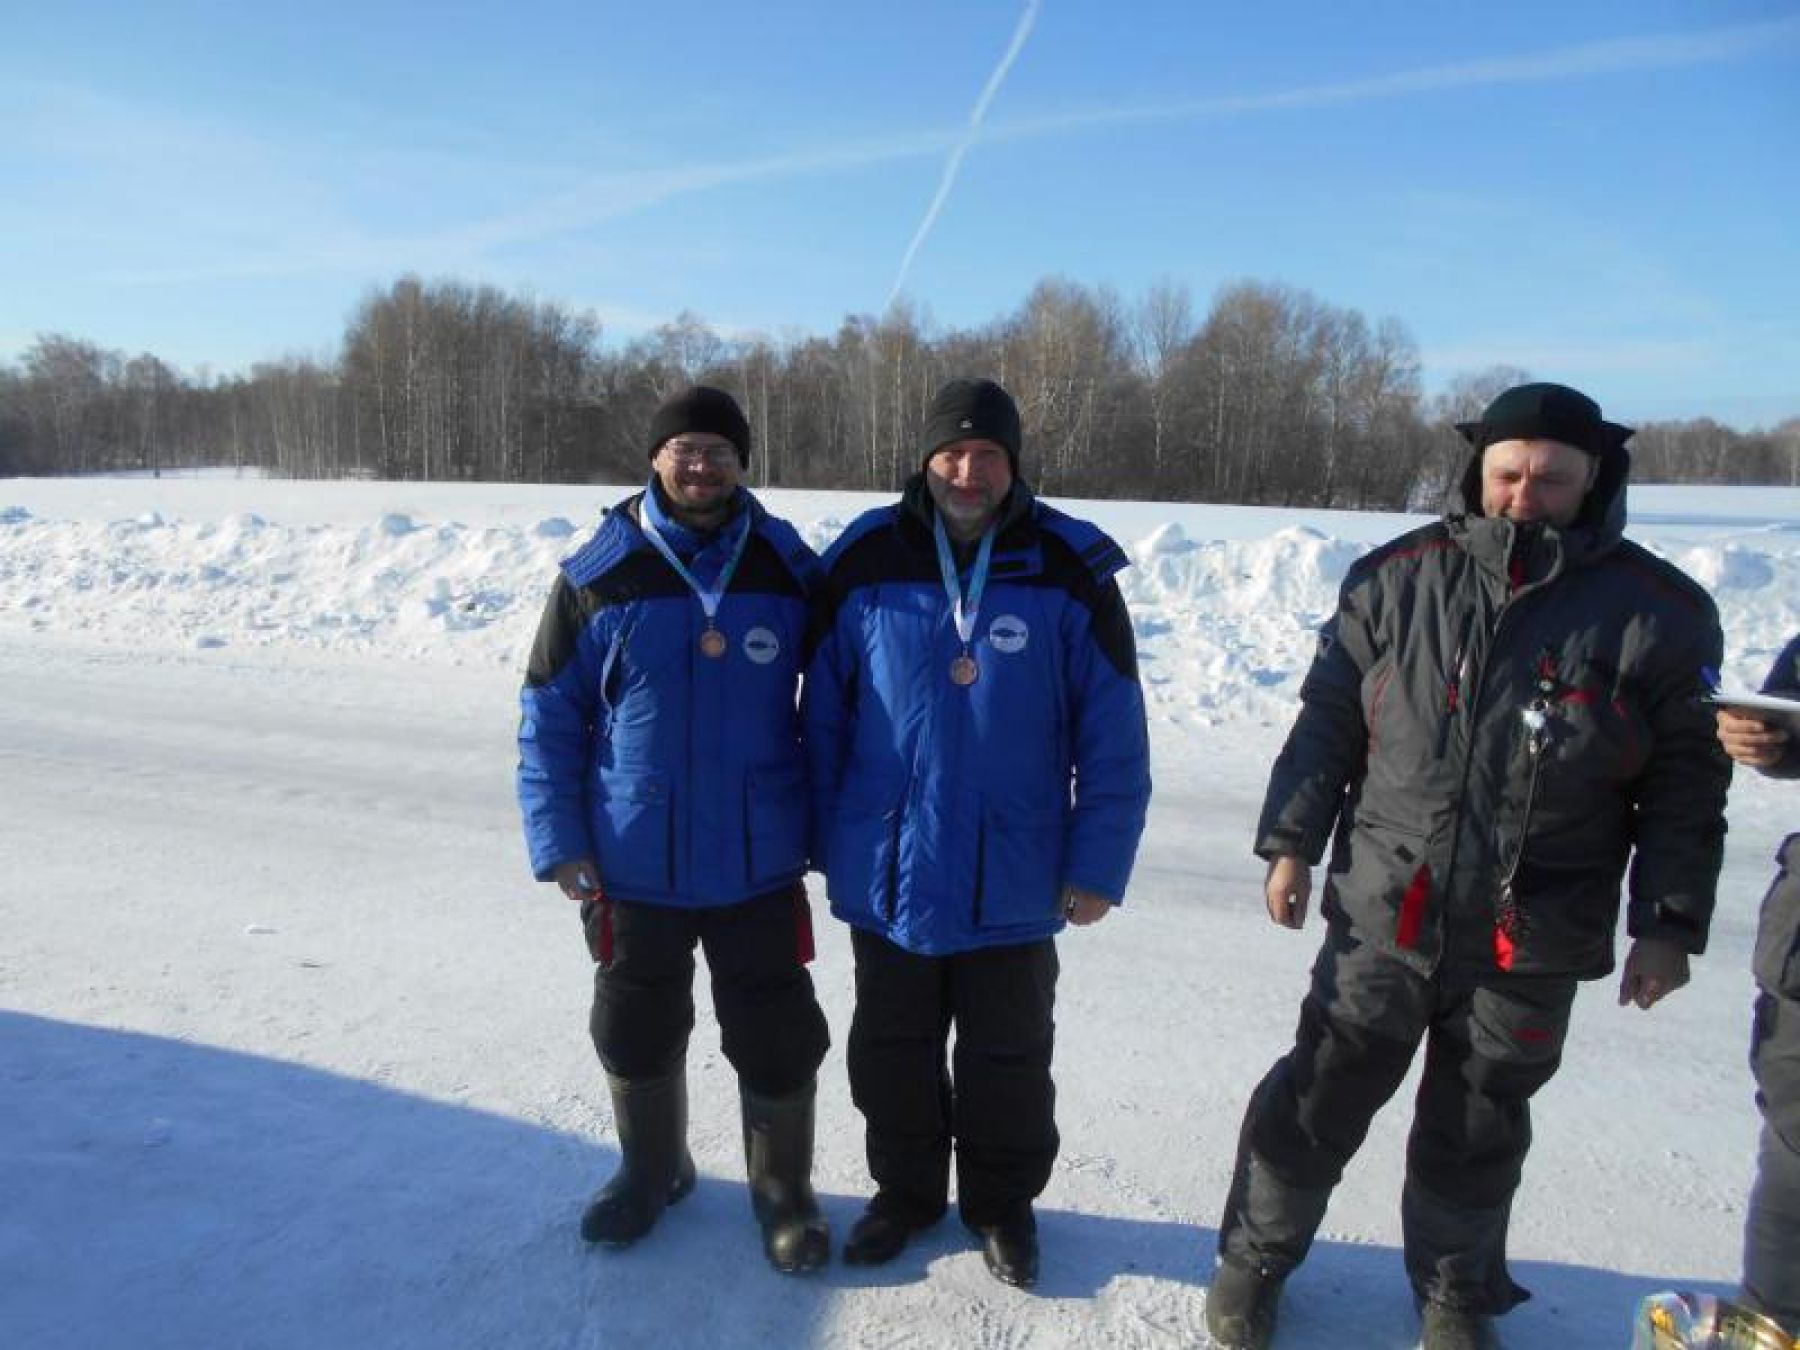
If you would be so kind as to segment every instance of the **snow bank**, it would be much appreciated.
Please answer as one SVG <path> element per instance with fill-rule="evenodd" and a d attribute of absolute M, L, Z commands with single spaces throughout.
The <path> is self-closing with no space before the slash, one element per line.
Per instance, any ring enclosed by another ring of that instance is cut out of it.
<path fill-rule="evenodd" d="M 622 489 L 132 479 L 0 482 L 0 627 L 65 634 L 105 644 L 211 650 L 278 647 L 459 666 L 521 666 L 554 568 Z M 1113 530 L 1135 563 L 1120 579 L 1136 628 L 1153 715 L 1176 722 L 1284 716 L 1347 567 L 1367 546 L 1423 518 L 1168 504 L 1067 503 Z M 1800 625 L 1800 492 L 1759 489 L 1638 489 L 1653 524 L 1633 533 L 1711 588 L 1720 603 L 1730 642 L 1727 670 L 1758 666 Z M 776 492 L 768 497 L 821 550 L 875 496 Z"/>

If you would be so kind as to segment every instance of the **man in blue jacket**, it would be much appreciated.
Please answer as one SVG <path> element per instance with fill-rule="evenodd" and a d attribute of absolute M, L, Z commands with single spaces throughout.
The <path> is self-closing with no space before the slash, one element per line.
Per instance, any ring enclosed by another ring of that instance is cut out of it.
<path fill-rule="evenodd" d="M 829 1258 L 829 1234 L 811 1188 L 815 1078 L 830 1038 L 804 963 L 811 959 L 811 927 L 804 888 L 809 805 L 795 700 L 818 561 L 789 525 L 773 517 L 739 484 L 750 451 L 750 426 L 729 394 L 699 385 L 664 402 L 651 421 L 649 487 L 610 511 L 590 541 L 562 564 L 540 626 L 523 690 L 518 787 L 532 870 L 578 903 L 596 970 L 590 1030 L 610 1086 L 621 1165 L 582 1216 L 586 1240 L 619 1248 L 637 1241 L 695 1182 L 686 1142 L 685 1050 L 693 1024 L 694 946 L 704 946 L 725 1055 L 738 1074 L 751 1198 L 769 1261 L 782 1271 L 814 1270 Z"/>
<path fill-rule="evenodd" d="M 1058 1146 L 1051 1072 L 1057 932 L 1103 919 L 1124 895 L 1150 797 L 1147 733 L 1130 620 L 1114 577 L 1127 558 L 1100 530 L 1039 503 L 1019 476 L 1020 418 L 1011 397 L 990 380 L 955 380 L 939 391 L 926 416 L 922 466 L 896 504 L 862 515 L 830 549 L 822 632 L 805 684 L 804 720 L 816 802 L 814 864 L 826 873 L 833 913 L 853 926 L 857 998 L 847 1057 L 853 1100 L 865 1117 L 867 1160 L 878 1190 L 845 1243 L 850 1264 L 886 1263 L 946 1210 L 952 1152 L 956 1161 L 959 1211 L 996 1279 L 1026 1288 L 1037 1279 L 1038 1248 L 1032 1202 L 1047 1183 Z M 945 1054 L 950 1027 L 956 1032 L 953 1062 Z"/>
<path fill-rule="evenodd" d="M 1746 1223 L 1742 1292 L 1743 1302 L 1780 1322 L 1790 1335 L 1800 1335 L 1800 834 L 1789 834 L 1777 852 L 1779 871 L 1762 903 L 1753 969 L 1759 987 L 1754 1019 L 1751 1058 L 1763 1118 L 1757 1173 Z M 1777 716 L 1725 709 L 1716 714 L 1719 742 L 1733 760 L 1774 778 L 1800 779 L 1800 736 Z M 1777 659 L 1763 687 L 1766 692 L 1800 700 L 1800 638 L 1793 639 Z"/>

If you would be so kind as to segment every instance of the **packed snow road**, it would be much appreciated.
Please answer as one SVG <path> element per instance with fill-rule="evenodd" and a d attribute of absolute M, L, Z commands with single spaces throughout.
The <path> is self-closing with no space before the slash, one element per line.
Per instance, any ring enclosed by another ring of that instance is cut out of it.
<path fill-rule="evenodd" d="M 1202 756 L 1163 737 L 1151 840 L 1130 905 L 1105 925 L 1066 937 L 1058 1062 L 1065 1150 L 1044 1206 L 1045 1277 L 1035 1298 L 995 1286 L 952 1221 L 894 1268 L 782 1281 L 763 1265 L 742 1186 L 733 1085 L 703 1005 L 691 1065 L 700 1189 L 641 1250 L 617 1256 L 583 1250 L 572 1229 L 584 1194 L 610 1165 L 609 1122 L 584 1034 L 586 962 L 561 900 L 524 876 L 511 802 L 511 675 L 345 659 L 123 651 L 38 638 L 0 641 L 0 756 L 9 818 L 0 842 L 0 1059 L 8 1105 L 0 1114 L 0 1262 L 11 1272 L 0 1305 L 13 1344 L 515 1346 L 667 1343 L 852 1346 L 1197 1345 L 1208 1250 L 1243 1095 L 1286 1041 L 1312 943 L 1263 923 L 1243 842 L 1274 729 L 1217 727 Z M 1515 1241 L 1523 1279 L 1540 1293 L 1507 1326 L 1511 1346 L 1621 1343 L 1632 1300 L 1652 1286 L 1729 1282 L 1754 1129 L 1740 1053 L 1747 896 L 1761 863 L 1749 856 L 1718 946 L 1691 989 L 1651 1018 L 1615 1009 L 1600 985 L 1584 998 L 1569 1069 L 1546 1093 Z M 1404 1112 L 1388 1111 L 1336 1202 L 1321 1251 L 1295 1280 L 1284 1345 L 1409 1345 L 1413 1326 L 1398 1265 L 1395 1187 Z M 867 1187 L 836 1051 L 825 1067 L 818 1182 L 840 1234 Z M 850 1008 L 847 944 L 821 908 L 820 990 L 841 1044 Z"/>
<path fill-rule="evenodd" d="M 1136 558 L 1125 579 L 1149 695 L 1156 790 L 1144 850 L 1124 910 L 1061 941 L 1057 1068 L 1063 1151 L 1041 1209 L 1045 1267 L 1036 1296 L 1000 1287 L 952 1220 L 888 1267 L 783 1279 L 766 1268 L 744 1190 L 735 1091 L 701 988 L 689 1066 L 699 1187 L 638 1250 L 587 1251 L 574 1228 L 586 1196 L 614 1164 L 613 1128 L 585 1030 L 589 964 L 566 901 L 527 877 L 512 792 L 517 677 L 552 567 L 610 492 L 595 489 L 239 481 L 13 480 L 0 493 L 0 1345 L 40 1348 L 595 1347 L 1196 1347 L 1214 1233 L 1245 1096 L 1289 1040 L 1319 930 L 1279 932 L 1264 917 L 1248 838 L 1322 616 L 1349 559 L 1408 520 L 1149 503 L 1090 504 Z M 1793 786 L 1739 775 L 1712 945 L 1688 988 L 1649 1014 L 1615 1008 L 1607 981 L 1583 991 L 1564 1070 L 1543 1093 L 1513 1237 L 1514 1272 L 1537 1296 L 1502 1324 L 1509 1350 L 1624 1346 L 1636 1299 L 1671 1285 L 1724 1293 L 1734 1284 L 1756 1124 L 1746 1066 L 1750 937 L 1774 846 L 1795 816 Z M 1800 621 L 1800 492 L 1651 489 L 1638 496 L 1647 539 L 1719 596 L 1735 682 L 1753 681 Z M 1418 1333 L 1398 1255 L 1398 1192 L 1409 1088 L 1401 1089 L 1337 1192 L 1317 1251 L 1292 1281 L 1279 1350 L 1412 1346 Z M 816 1184 L 840 1238 L 869 1188 L 837 1049 L 822 1068 Z M 815 894 L 820 995 L 841 1048 L 851 1011 L 849 943 Z M 866 500 L 791 492 L 778 503 L 822 545 Z"/>

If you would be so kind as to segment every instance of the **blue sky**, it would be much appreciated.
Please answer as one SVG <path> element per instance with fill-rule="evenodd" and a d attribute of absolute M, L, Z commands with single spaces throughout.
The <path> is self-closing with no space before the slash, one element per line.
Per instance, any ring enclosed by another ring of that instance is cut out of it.
<path fill-rule="evenodd" d="M 0 1 L 0 358 L 52 330 L 219 371 L 289 354 L 333 355 L 357 300 L 406 272 L 486 283 L 597 312 L 613 344 L 689 309 L 727 333 L 822 334 L 903 294 L 939 327 L 978 324 L 1011 312 L 1043 277 L 1111 286 L 1130 302 L 1161 278 L 1187 283 L 1201 312 L 1218 287 L 1244 277 L 1305 287 L 1329 302 L 1403 320 L 1421 347 L 1428 384 L 1501 360 L 1580 385 L 1625 419 L 1708 414 L 1748 427 L 1800 413 L 1800 4 L 1643 0 L 1469 5 L 1330 0 L 959 3 L 490 3 L 281 5 Z"/>

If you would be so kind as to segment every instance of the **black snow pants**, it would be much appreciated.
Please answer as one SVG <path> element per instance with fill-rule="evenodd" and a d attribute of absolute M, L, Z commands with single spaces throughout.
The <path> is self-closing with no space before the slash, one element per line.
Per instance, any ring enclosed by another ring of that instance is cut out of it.
<path fill-rule="evenodd" d="M 1757 1001 L 1751 1057 L 1763 1119 L 1757 1174 L 1747 1216 L 1743 1282 L 1744 1302 L 1779 1321 L 1791 1335 L 1800 1335 L 1800 1001 L 1764 991 Z"/>
<path fill-rule="evenodd" d="M 1531 1140 L 1529 1099 L 1556 1073 L 1577 983 L 1573 978 L 1496 976 L 1479 981 L 1424 974 L 1333 924 L 1315 964 L 1293 1048 L 1254 1090 L 1244 1123 L 1235 1173 L 1219 1235 L 1223 1258 L 1283 1275 L 1304 1260 L 1343 1169 L 1364 1140 L 1374 1114 L 1398 1088 L 1422 1039 L 1426 1056 L 1408 1142 L 1401 1210 L 1407 1273 L 1418 1298 L 1491 1314 L 1502 1313 L 1529 1295 L 1511 1280 L 1504 1255 L 1511 1203 Z"/>
<path fill-rule="evenodd" d="M 724 1054 L 745 1088 L 764 1096 L 787 1096 L 812 1081 L 829 1045 L 829 1031 L 806 966 L 811 944 L 810 918 L 804 888 L 798 883 L 747 901 L 719 908 L 687 909 L 619 901 L 584 906 L 583 922 L 597 963 L 589 1031 L 606 1072 L 627 1080 L 653 1079 L 672 1073 L 683 1060 L 695 1017 L 692 991 L 697 943 L 704 948 Z"/>
<path fill-rule="evenodd" d="M 1053 940 L 938 956 L 916 955 L 864 930 L 854 930 L 856 1000 L 847 1056 L 853 1102 L 865 1117 L 868 1166 L 884 1202 L 922 1227 L 947 1208 L 950 1164 L 954 1145 L 959 1213 L 971 1227 L 996 1223 L 1042 1193 L 1059 1147 L 1051 1072 L 1054 998 L 1059 962 Z M 954 1026 L 954 1056 L 947 1056 L 947 1038 Z"/>

